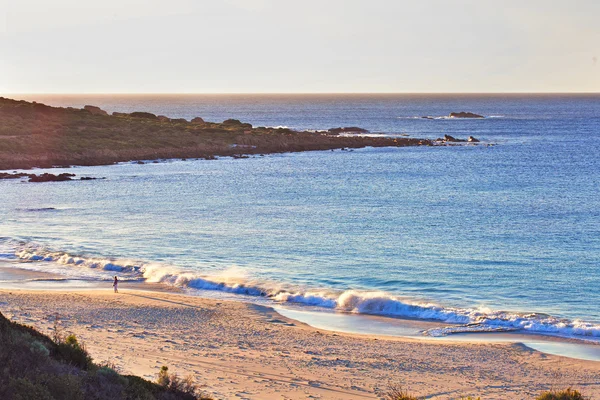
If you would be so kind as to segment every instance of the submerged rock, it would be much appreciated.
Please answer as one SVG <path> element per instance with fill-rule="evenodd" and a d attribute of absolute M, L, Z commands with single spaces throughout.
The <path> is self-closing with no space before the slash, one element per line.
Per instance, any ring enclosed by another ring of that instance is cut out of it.
<path fill-rule="evenodd" d="M 450 118 L 484 118 L 484 116 L 469 112 L 465 112 L 464 111 L 460 112 L 451 112 L 449 115 Z"/>

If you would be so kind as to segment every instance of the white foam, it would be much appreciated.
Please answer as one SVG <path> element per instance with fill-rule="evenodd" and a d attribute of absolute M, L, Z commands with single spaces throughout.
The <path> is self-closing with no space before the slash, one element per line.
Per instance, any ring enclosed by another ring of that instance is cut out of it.
<path fill-rule="evenodd" d="M 275 302 L 301 304 L 354 313 L 409 318 L 433 320 L 451 324 L 460 324 L 428 331 L 428 335 L 439 336 L 463 332 L 486 332 L 514 330 L 577 337 L 600 337 L 600 325 L 585 321 L 564 319 L 542 314 L 527 314 L 492 310 L 485 308 L 469 308 L 445 307 L 437 304 L 415 301 L 380 291 L 347 290 L 343 291 L 306 289 L 250 278 L 246 272 L 238 268 L 231 268 L 212 275 L 183 270 L 174 266 L 157 263 L 147 263 L 124 260 L 79 257 L 60 252 L 52 252 L 40 247 L 24 246 L 15 253 L 19 259 L 26 261 L 48 262 L 73 268 L 73 272 L 77 274 L 82 269 L 103 271 L 103 276 L 116 272 L 130 279 L 143 279 L 148 282 L 160 283 L 189 289 L 222 291 L 228 293 L 267 298 Z"/>

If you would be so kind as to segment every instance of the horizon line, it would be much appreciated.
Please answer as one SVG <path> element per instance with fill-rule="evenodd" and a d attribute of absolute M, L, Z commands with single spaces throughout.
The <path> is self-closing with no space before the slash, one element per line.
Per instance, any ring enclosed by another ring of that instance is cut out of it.
<path fill-rule="evenodd" d="M 575 95 L 579 94 L 584 95 L 600 95 L 600 92 L 586 92 L 582 91 L 562 92 L 538 92 L 516 91 L 509 91 L 505 92 L 11 92 L 0 92 L 0 96 L 25 95 L 102 95 L 176 95 L 180 96 L 192 95 L 520 95 Z"/>

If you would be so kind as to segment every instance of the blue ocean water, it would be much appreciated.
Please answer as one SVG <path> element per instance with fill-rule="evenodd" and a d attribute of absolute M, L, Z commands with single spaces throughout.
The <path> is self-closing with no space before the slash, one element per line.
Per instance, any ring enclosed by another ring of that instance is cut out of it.
<path fill-rule="evenodd" d="M 324 129 L 340 126 L 359 126 L 380 134 L 435 138 L 446 134 L 461 138 L 472 135 L 482 140 L 482 145 L 368 149 L 272 155 L 241 160 L 187 161 L 74 168 L 65 171 L 108 178 L 104 180 L 34 184 L 0 180 L 0 256 L 20 267 L 50 271 L 82 279 L 109 279 L 115 272 L 127 279 L 145 279 L 195 290 L 216 290 L 287 303 L 394 317 L 426 318 L 458 323 L 477 323 L 478 329 L 501 327 L 578 336 L 600 337 L 600 156 L 596 147 L 600 136 L 600 95 L 260 95 L 30 96 L 18 97 L 61 106 L 97 105 L 108 111 L 148 111 L 176 118 L 202 117 L 215 122 L 234 117 L 257 126 L 286 126 L 296 129 Z M 482 120 L 441 118 L 453 111 L 470 111 L 487 116 Z M 17 265 L 19 259 L 32 262 Z"/>

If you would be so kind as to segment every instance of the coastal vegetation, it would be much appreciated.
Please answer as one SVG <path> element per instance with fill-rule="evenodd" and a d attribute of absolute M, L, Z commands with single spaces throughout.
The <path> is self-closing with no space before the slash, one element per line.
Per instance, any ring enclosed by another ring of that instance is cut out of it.
<path fill-rule="evenodd" d="M 285 128 L 254 127 L 235 119 L 229 119 L 221 123 L 207 122 L 198 117 L 191 120 L 175 119 L 141 111 L 128 114 L 115 112 L 111 115 L 95 106 L 87 106 L 82 109 L 53 107 L 34 102 L 18 101 L 0 97 L 0 170 L 71 165 L 101 165 L 134 160 L 151 160 L 173 158 L 202 158 L 211 159 L 217 156 L 228 156 L 241 157 L 251 154 L 258 154 L 351 148 L 372 147 L 432 145 L 430 140 L 410 138 L 370 137 L 350 134 L 366 132 L 360 128 L 334 128 L 324 132 L 295 131 Z"/>
<path fill-rule="evenodd" d="M 95 364 L 82 343 L 73 335 L 63 336 L 61 332 L 55 329 L 52 339 L 32 328 L 9 321 L 0 312 L 0 398 L 15 400 L 74 400 L 93 399 L 102 400 L 106 399 L 167 400 L 209 400 L 209 398 L 201 396 L 191 377 L 181 379 L 175 374 L 169 374 L 166 366 L 161 369 L 156 383 L 131 375 L 122 375 L 109 365 L 101 365 Z"/>
<path fill-rule="evenodd" d="M 579 391 L 569 388 L 562 390 L 551 390 L 545 392 L 534 398 L 536 400 L 591 400 L 583 395 Z M 424 400 L 427 398 L 413 395 L 407 390 L 398 385 L 391 385 L 387 392 L 383 395 L 383 399 L 388 400 Z M 480 396 L 476 398 L 470 397 L 461 397 L 460 400 L 481 400 Z"/>

